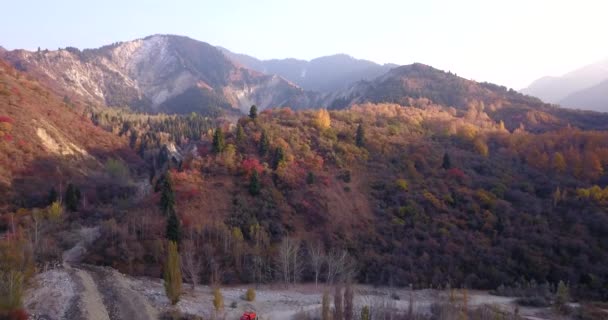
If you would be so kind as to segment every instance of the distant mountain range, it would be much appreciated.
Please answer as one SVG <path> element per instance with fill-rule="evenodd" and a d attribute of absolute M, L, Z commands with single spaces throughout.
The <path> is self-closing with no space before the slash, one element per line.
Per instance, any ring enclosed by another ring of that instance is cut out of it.
<path fill-rule="evenodd" d="M 608 58 L 606 60 L 592 64 L 586 66 L 568 73 L 560 77 L 544 77 L 535 81 L 528 87 L 520 91 L 523 93 L 541 98 L 545 102 L 561 105 L 565 107 L 608 112 Z"/>
<path fill-rule="evenodd" d="M 391 69 L 399 66 L 395 64 L 386 64 L 382 65 L 366 60 L 357 59 L 345 54 L 339 54 L 317 58 L 309 61 L 294 59 L 290 58 L 284 59 L 260 60 L 256 58 L 243 54 L 234 53 L 224 48 L 219 47 L 228 57 L 246 67 L 261 72 L 269 74 L 276 74 L 296 84 L 306 90 L 328 93 L 338 90 L 348 89 L 347 87 L 357 81 L 366 80 L 371 80 L 386 73 Z"/>
<path fill-rule="evenodd" d="M 263 61 L 247 55 L 233 53 L 225 49 L 182 36 L 166 35 L 154 35 L 142 39 L 112 44 L 96 49 L 81 50 L 70 47 L 55 51 L 45 50 L 34 52 L 24 50 L 0 51 L 0 57 L 17 69 L 37 79 L 66 99 L 82 101 L 86 105 L 111 106 L 127 106 L 138 111 L 174 113 L 197 113 L 210 116 L 245 114 L 253 103 L 261 110 L 272 107 L 289 107 L 293 109 L 316 108 L 340 109 L 367 102 L 380 103 L 395 103 L 407 106 L 421 106 L 431 104 L 454 108 L 460 112 L 466 112 L 472 108 L 483 109 L 494 121 L 504 121 L 507 128 L 513 129 L 525 124 L 527 130 L 543 130 L 560 127 L 568 124 L 586 128 L 604 128 L 608 121 L 594 113 L 571 112 L 545 104 L 540 100 L 497 85 L 471 81 L 420 63 L 403 66 L 388 64 L 382 65 L 340 54 L 306 61 L 293 59 Z M 605 93 L 601 87 L 590 87 L 591 79 L 600 80 L 599 67 L 589 67 L 567 78 L 578 79 L 577 88 L 589 88 L 580 100 Z M 566 93 L 546 87 L 547 92 L 555 93 L 551 101 L 576 97 L 576 92 Z"/>

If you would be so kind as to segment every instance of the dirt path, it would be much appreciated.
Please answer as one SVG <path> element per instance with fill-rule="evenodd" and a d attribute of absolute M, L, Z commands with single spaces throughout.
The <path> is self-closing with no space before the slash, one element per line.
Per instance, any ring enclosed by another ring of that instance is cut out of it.
<path fill-rule="evenodd" d="M 83 289 L 80 293 L 79 309 L 84 318 L 88 320 L 110 320 L 108 312 L 105 306 L 101 295 L 94 280 L 88 272 L 78 269 L 74 270 L 82 283 Z"/>
<path fill-rule="evenodd" d="M 91 266 L 86 266 L 82 269 L 89 274 L 99 290 L 109 317 L 104 319 L 116 319 L 141 320 L 158 319 L 158 313 L 139 292 L 132 290 L 124 280 L 122 275 L 115 271 L 110 269 Z"/>
<path fill-rule="evenodd" d="M 125 277 L 117 271 L 112 269 L 80 264 L 82 257 L 86 254 L 87 248 L 99 235 L 99 228 L 82 228 L 79 232 L 81 239 L 73 248 L 64 252 L 63 257 L 63 267 L 41 274 L 38 278 L 39 286 L 28 293 L 28 310 L 34 315 L 34 319 L 58 320 L 62 319 L 77 320 L 143 320 L 158 319 L 158 313 L 141 293 L 131 289 Z"/>

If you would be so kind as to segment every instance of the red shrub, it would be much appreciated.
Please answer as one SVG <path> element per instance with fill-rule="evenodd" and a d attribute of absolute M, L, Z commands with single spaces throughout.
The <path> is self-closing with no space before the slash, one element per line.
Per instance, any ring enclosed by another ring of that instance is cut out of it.
<path fill-rule="evenodd" d="M 249 176 L 255 169 L 260 175 L 263 171 L 263 167 L 260 163 L 258 159 L 252 158 L 248 158 L 244 160 L 243 160 L 241 165 L 241 169 L 246 176 Z"/>
<path fill-rule="evenodd" d="M 0 116 L 0 123 L 4 122 L 8 123 L 12 123 L 13 121 L 13 119 L 7 116 Z"/>
<path fill-rule="evenodd" d="M 457 168 L 450 168 L 447 173 L 448 177 L 460 180 L 464 178 L 465 178 L 465 174 L 461 169 Z"/>

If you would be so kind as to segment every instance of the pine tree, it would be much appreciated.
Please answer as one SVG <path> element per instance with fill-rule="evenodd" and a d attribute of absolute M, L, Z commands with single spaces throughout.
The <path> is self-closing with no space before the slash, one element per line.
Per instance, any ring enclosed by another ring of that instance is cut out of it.
<path fill-rule="evenodd" d="M 165 176 L 162 187 L 162 191 L 160 201 L 160 206 L 162 211 L 165 215 L 169 215 L 172 212 L 174 212 L 174 208 L 175 202 L 174 194 L 172 186 L 171 177 L 168 172 Z"/>
<path fill-rule="evenodd" d="M 451 160 L 447 152 L 445 154 L 444 152 L 442 167 L 443 169 L 447 169 L 446 170 L 451 168 Z"/>
<path fill-rule="evenodd" d="M 65 197 L 65 205 L 68 210 L 73 212 L 77 211 L 80 199 L 81 199 L 81 194 L 79 189 L 74 185 L 70 183 L 67 188 L 66 190 Z"/>
<path fill-rule="evenodd" d="M 359 147 L 363 147 L 365 144 L 365 134 L 364 129 L 362 124 L 359 124 L 357 128 L 356 135 L 356 145 Z"/>
<path fill-rule="evenodd" d="M 47 197 L 47 202 L 48 204 L 52 204 L 54 202 L 58 200 L 58 194 L 55 188 L 56 187 L 52 187 L 49 192 L 48 199 Z"/>
<path fill-rule="evenodd" d="M 217 154 L 223 152 L 225 148 L 225 140 L 224 135 L 222 130 L 219 126 L 215 131 L 215 132 L 213 136 L 212 151 Z"/>
<path fill-rule="evenodd" d="M 238 125 L 237 123 L 236 138 L 236 142 L 238 143 L 242 143 L 245 139 L 245 133 L 242 125 L 239 123 Z"/>
<path fill-rule="evenodd" d="M 561 280 L 558 284 L 557 291 L 555 297 L 555 306 L 558 311 L 563 312 L 566 308 L 566 304 L 569 302 L 570 298 L 569 289 L 567 285 L 562 281 Z"/>
<path fill-rule="evenodd" d="M 181 229 L 179 220 L 174 210 L 172 208 L 167 219 L 166 230 L 166 238 L 170 241 L 174 242 L 179 243 L 181 239 Z"/>
<path fill-rule="evenodd" d="M 261 135 L 259 148 L 259 152 L 261 156 L 265 156 L 268 152 L 270 147 L 270 141 L 268 136 L 264 130 Z"/>
<path fill-rule="evenodd" d="M 253 172 L 250 179 L 249 188 L 249 193 L 254 196 L 259 194 L 260 193 L 261 185 L 259 177 L 257 170 L 253 170 Z"/>
<path fill-rule="evenodd" d="M 257 111 L 258 113 L 257 107 L 256 105 L 252 105 L 250 109 L 249 116 L 251 119 L 255 120 L 257 117 Z"/>
<path fill-rule="evenodd" d="M 178 251 L 177 243 L 171 240 L 168 245 L 168 254 L 164 272 L 164 284 L 165 290 L 167 297 L 172 305 L 178 304 L 182 288 L 181 263 L 180 258 Z"/>
<path fill-rule="evenodd" d="M 272 167 L 275 171 L 279 167 L 281 163 L 285 161 L 285 155 L 284 151 L 282 147 L 277 147 L 275 150 L 272 161 Z"/>

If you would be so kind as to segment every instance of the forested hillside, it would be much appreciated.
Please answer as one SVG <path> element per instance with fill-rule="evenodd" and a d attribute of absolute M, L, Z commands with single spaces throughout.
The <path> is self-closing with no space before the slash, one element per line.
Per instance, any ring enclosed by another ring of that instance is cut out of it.
<path fill-rule="evenodd" d="M 606 179 L 603 168 L 608 157 L 608 140 L 605 132 L 569 128 L 538 134 L 519 129 L 509 133 L 502 123 L 493 121 L 481 110 L 471 110 L 462 117 L 438 105 L 420 108 L 386 104 L 369 104 L 341 111 L 310 111 L 294 112 L 288 109 L 267 110 L 254 117 L 242 118 L 236 126 L 222 125 L 178 147 L 178 156 L 157 158 L 157 167 L 171 168 L 166 174 L 157 173 L 153 179 L 158 191 L 133 208 L 103 224 L 102 238 L 89 258 L 90 263 L 108 264 L 130 273 L 156 275 L 160 272 L 162 254 L 158 240 L 165 236 L 165 217 L 158 208 L 167 183 L 171 181 L 184 249 L 205 247 L 191 253 L 204 261 L 197 273 L 204 282 L 219 276 L 223 282 L 264 282 L 282 278 L 280 259 L 287 245 L 300 262 L 288 269 L 295 281 L 315 279 L 315 268 L 303 261 L 311 261 L 317 247 L 329 257 L 320 272 L 320 279 L 331 281 L 341 273 L 353 274 L 360 282 L 422 287 L 446 285 L 492 288 L 533 280 L 539 283 L 568 281 L 578 294 L 605 298 L 606 233 L 608 226 L 605 203 L 608 194 L 600 187 Z M 135 149 L 143 140 L 133 138 Z M 140 132 L 136 123 L 131 132 Z"/>

